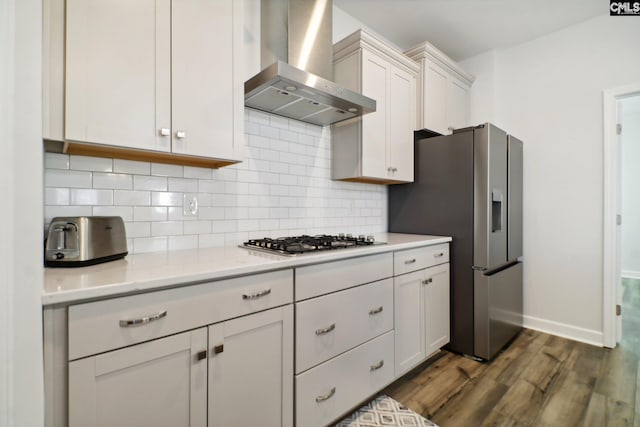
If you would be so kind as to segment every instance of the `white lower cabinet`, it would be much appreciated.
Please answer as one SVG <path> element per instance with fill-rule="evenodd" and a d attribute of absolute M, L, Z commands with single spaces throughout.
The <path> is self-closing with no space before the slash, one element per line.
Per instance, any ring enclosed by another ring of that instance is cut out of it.
<path fill-rule="evenodd" d="M 395 344 L 396 378 L 417 365 L 449 342 L 450 332 L 449 303 L 449 263 L 439 265 L 399 276 L 394 277 L 395 331 L 396 337 Z"/>
<path fill-rule="evenodd" d="M 243 426 L 288 427 L 293 426 L 293 313 L 292 305 L 223 322 L 209 327 L 209 344 L 212 354 L 209 360 L 209 427 Z"/>
<path fill-rule="evenodd" d="M 193 331 L 183 333 L 122 349 L 70 362 L 69 367 L 69 427 L 127 426 L 173 426 L 206 427 L 207 407 L 207 369 L 206 356 L 198 355 L 207 348 L 207 328 L 200 328 Z"/>
<path fill-rule="evenodd" d="M 218 427 L 258 425 L 268 427 L 291 427 L 293 423 L 293 308 L 288 305 L 152 341 L 70 362 L 69 367 L 69 427 L 114 426 Z"/>
<path fill-rule="evenodd" d="M 367 397 L 375 393 L 390 383 L 394 378 L 393 346 L 394 340 L 393 330 L 389 332 L 363 344 L 358 347 L 301 374 L 296 377 L 296 425 L 302 427 L 324 426 L 330 423 Z"/>
<path fill-rule="evenodd" d="M 56 416 L 47 420 L 46 426 L 95 427 L 117 426 L 194 427 L 258 426 L 271 427 L 318 427 L 330 424 L 423 361 L 449 342 L 449 249 L 447 243 L 317 264 L 183 287 L 80 304 L 55 309 L 44 318 L 52 320 L 45 330 L 45 357 L 46 376 L 57 380 L 47 390 L 68 390 L 68 418 L 65 399 L 54 400 L 47 394 L 48 410 Z M 68 383 L 63 373 L 51 371 L 58 364 L 68 368 Z M 51 348 L 55 336 L 59 341 Z"/>

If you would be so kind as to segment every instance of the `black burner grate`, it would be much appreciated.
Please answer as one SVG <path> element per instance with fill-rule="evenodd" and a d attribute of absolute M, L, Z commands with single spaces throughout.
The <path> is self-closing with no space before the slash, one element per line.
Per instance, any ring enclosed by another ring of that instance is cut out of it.
<path fill-rule="evenodd" d="M 243 243 L 244 247 L 264 250 L 278 253 L 291 255 L 328 250 L 349 248 L 361 246 L 372 245 L 375 243 L 373 236 L 368 236 L 360 235 L 356 237 L 349 234 L 341 234 L 339 235 L 318 235 L 314 236 L 306 235 L 291 237 L 252 239 Z"/>

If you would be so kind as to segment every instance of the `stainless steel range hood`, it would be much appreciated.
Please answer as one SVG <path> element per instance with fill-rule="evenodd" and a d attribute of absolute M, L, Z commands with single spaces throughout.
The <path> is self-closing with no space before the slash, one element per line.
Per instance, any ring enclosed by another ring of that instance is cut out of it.
<path fill-rule="evenodd" d="M 245 106 L 321 126 L 327 125 L 375 111 L 377 103 L 372 99 L 347 89 L 332 82 L 332 0 L 261 0 L 261 63 L 264 69 L 245 83 Z"/>

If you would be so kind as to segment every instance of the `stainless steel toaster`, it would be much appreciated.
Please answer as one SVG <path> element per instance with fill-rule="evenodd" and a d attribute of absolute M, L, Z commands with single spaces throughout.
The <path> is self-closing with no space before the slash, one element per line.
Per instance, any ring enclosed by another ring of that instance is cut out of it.
<path fill-rule="evenodd" d="M 117 216 L 83 216 L 81 217 L 55 217 L 50 223 L 45 244 L 45 265 L 52 267 L 77 267 L 91 265 L 118 259 L 125 257 L 128 253 L 127 249 L 125 228 L 122 218 Z"/>

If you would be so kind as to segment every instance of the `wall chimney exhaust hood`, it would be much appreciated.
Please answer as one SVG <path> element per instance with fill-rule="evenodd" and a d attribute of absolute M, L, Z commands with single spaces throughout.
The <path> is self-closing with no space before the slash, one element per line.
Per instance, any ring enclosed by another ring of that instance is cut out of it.
<path fill-rule="evenodd" d="M 260 6 L 261 24 L 261 65 L 269 65 L 245 83 L 245 106 L 313 124 L 323 126 L 376 111 L 376 101 L 331 82 L 333 73 L 332 60 L 332 0 L 262 0 Z"/>

